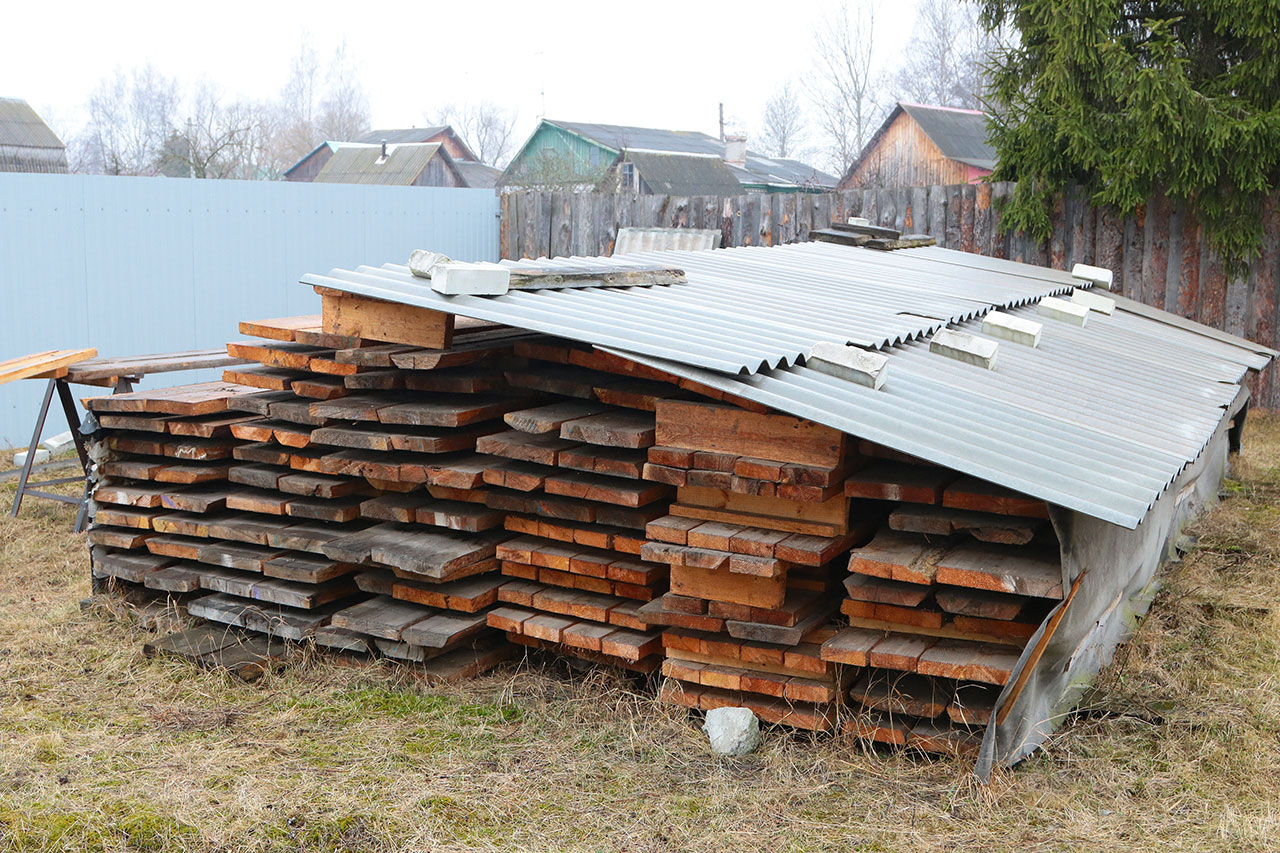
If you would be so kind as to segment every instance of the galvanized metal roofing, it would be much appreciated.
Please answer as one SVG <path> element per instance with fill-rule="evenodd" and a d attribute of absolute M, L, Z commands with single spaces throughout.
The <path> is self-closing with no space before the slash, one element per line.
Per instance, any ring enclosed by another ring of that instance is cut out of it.
<path fill-rule="evenodd" d="M 65 149 L 64 145 L 56 135 L 25 100 L 10 98 L 0 98 L 0 145 L 34 148 L 48 148 Z"/>
<path fill-rule="evenodd" d="M 1265 368 L 1276 352 L 1118 297 L 1114 315 L 1091 313 L 1084 328 L 1040 316 L 1032 303 L 1081 283 L 1063 272 L 936 248 L 882 252 L 819 242 L 779 247 L 693 252 L 636 253 L 621 259 L 561 259 L 520 264 L 659 263 L 686 269 L 688 285 L 515 292 L 499 297 L 441 297 L 396 264 L 306 277 L 302 281 L 484 319 L 583 341 L 675 374 L 1100 519 L 1133 528 L 1185 466 L 1196 459 L 1225 418 L 1248 392 L 1239 384 L 1249 370 Z M 981 316 L 994 307 L 1044 324 L 1037 349 L 1002 340 L 995 369 L 989 370 L 931 353 L 923 337 L 948 325 L 980 336 Z M 805 367 L 802 360 L 819 340 L 876 346 L 889 356 L 888 381 L 876 391 Z"/>
<path fill-rule="evenodd" d="M 566 338 L 726 372 L 753 372 L 801 361 L 817 342 L 828 341 L 880 348 L 929 334 L 945 325 L 970 319 L 996 307 L 1018 306 L 1069 290 L 1073 280 L 1064 273 L 1001 262 L 946 250 L 925 254 L 877 252 L 821 243 L 713 251 L 639 253 L 609 258 L 573 258 L 542 262 L 554 266 L 598 266 L 642 261 L 685 269 L 689 284 L 664 287 L 600 288 L 568 290 L 514 291 L 499 297 L 442 296 L 397 263 L 304 276 L 302 282 L 526 328 Z"/>

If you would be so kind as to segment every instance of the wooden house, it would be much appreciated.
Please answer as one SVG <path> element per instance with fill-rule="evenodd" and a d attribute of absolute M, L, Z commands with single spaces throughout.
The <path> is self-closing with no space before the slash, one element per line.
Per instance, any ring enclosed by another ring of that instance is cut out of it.
<path fill-rule="evenodd" d="M 921 186 L 975 183 L 992 172 L 996 164 L 996 153 L 987 141 L 986 114 L 980 111 L 899 102 L 843 177 L 838 188 Z"/>
<path fill-rule="evenodd" d="M 599 188 L 611 183 L 624 191 L 664 193 L 679 195 L 707 194 L 697 190 L 713 185 L 721 195 L 750 192 L 819 192 L 833 189 L 837 178 L 794 159 L 769 157 L 747 150 L 745 137 L 729 137 L 723 140 L 705 133 L 543 119 L 509 164 L 499 183 L 504 189 L 535 188 Z M 654 160 L 654 155 L 684 155 L 679 159 Z M 691 158 L 716 159 L 724 169 Z M 656 176 L 652 182 L 641 174 L 647 169 Z M 669 188 L 656 190 L 658 183 Z M 724 181 L 732 176 L 733 184 Z"/>
<path fill-rule="evenodd" d="M 324 141 L 295 164 L 284 172 L 284 180 L 296 182 L 312 182 L 337 150 L 349 146 L 361 146 L 376 147 L 385 142 L 391 145 L 432 143 L 441 145 L 454 162 L 478 160 L 464 140 L 448 125 L 419 128 L 372 130 L 356 139 L 347 141 Z"/>
<path fill-rule="evenodd" d="M 314 183 L 347 183 L 404 186 L 466 187 L 467 183 L 455 165 L 451 156 L 441 143 L 410 143 L 390 145 L 345 145 L 337 149 L 315 176 Z"/>

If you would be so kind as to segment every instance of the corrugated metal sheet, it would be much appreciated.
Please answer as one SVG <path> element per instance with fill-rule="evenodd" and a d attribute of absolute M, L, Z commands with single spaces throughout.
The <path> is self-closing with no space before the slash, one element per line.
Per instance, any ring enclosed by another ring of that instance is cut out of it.
<path fill-rule="evenodd" d="M 1068 273 L 936 248 L 888 252 L 814 243 L 771 248 L 630 254 L 623 258 L 684 267 L 690 282 L 681 286 L 515 292 L 499 297 L 441 297 L 396 265 L 304 277 L 304 281 L 518 326 L 589 343 L 675 374 L 1118 525 L 1136 527 L 1158 496 L 1202 450 L 1222 421 L 1248 394 L 1240 384 L 1248 370 L 1265 366 L 1270 357 L 1248 342 L 1237 342 L 1120 307 L 1111 317 L 1094 312 L 1083 328 L 1042 318 L 1032 303 L 1072 287 Z M 994 307 L 1044 323 L 1039 349 L 1001 341 L 997 368 L 988 370 L 930 353 L 923 337 L 944 324 L 979 334 L 980 316 Z M 802 364 L 811 346 L 822 339 L 880 347 L 890 357 L 888 382 L 878 392 L 810 369 Z M 601 264 L 603 259 L 561 259 L 556 264 Z"/>
<path fill-rule="evenodd" d="M 0 293 L 4 294 L 5 333 L 0 342 L 0 359 L 60 347 L 96 346 L 105 357 L 216 346 L 236 338 L 238 320 L 317 313 L 320 299 L 294 282 L 307 270 L 352 264 L 370 256 L 407 258 L 412 249 L 427 245 L 461 260 L 497 260 L 497 197 L 489 190 L 68 175 L 0 174 Z M 0 448 L 27 442 L 43 388 L 34 381 L 0 387 Z M 197 380 L 189 373 L 148 379 L 148 388 Z M 49 435 L 63 429 L 51 422 Z"/>
<path fill-rule="evenodd" d="M 1244 389 L 1239 384 L 1252 354 L 1119 310 L 1111 318 L 1094 312 L 1084 328 L 1046 320 L 1039 349 L 1001 341 L 996 369 L 988 370 L 931 353 L 921 339 L 890 348 L 888 380 L 879 392 L 801 366 L 768 371 L 752 376 L 729 376 L 670 361 L 623 353 L 644 363 L 1085 514 L 1129 528 L 1136 527 L 1158 496 L 1203 449 Z M 1033 306 L 1009 313 L 1043 321 Z M 978 334 L 980 319 L 958 325 L 959 329 Z"/>
<path fill-rule="evenodd" d="M 751 372 L 798 362 L 821 340 L 880 348 L 927 334 L 944 325 L 969 319 L 995 307 L 1018 306 L 1071 288 L 1069 275 L 1053 272 L 977 269 L 971 256 L 945 252 L 928 256 L 899 252 L 886 253 L 818 243 L 768 248 L 743 248 L 710 252 L 637 253 L 606 259 L 555 259 L 558 265 L 598 266 L 639 260 L 684 268 L 690 284 L 673 287 L 514 291 L 499 297 L 442 296 L 397 264 L 304 276 L 301 282 L 527 328 L 553 335 L 728 372 Z"/>
<path fill-rule="evenodd" d="M 625 227 L 618 230 L 615 246 L 615 255 L 642 252 L 667 251 L 704 251 L 719 248 L 722 237 L 721 231 L 710 229 L 675 228 L 645 228 Z"/>

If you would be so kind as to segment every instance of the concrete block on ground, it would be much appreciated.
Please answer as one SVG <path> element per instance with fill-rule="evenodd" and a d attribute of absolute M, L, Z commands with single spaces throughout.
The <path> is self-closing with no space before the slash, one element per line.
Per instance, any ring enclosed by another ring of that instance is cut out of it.
<path fill-rule="evenodd" d="M 40 464 L 49 461 L 51 457 L 50 451 L 42 448 L 37 448 L 35 452 L 33 464 Z M 25 464 L 28 454 L 27 449 L 14 454 L 13 463 L 15 467 L 20 467 Z"/>
<path fill-rule="evenodd" d="M 69 431 L 64 431 L 41 442 L 39 446 L 51 452 L 56 452 L 73 443 L 73 434 Z"/>

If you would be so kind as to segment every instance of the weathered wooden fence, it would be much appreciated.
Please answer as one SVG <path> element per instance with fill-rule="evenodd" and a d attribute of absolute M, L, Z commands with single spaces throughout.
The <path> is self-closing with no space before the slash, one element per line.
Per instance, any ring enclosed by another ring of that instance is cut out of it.
<path fill-rule="evenodd" d="M 719 228 L 724 247 L 778 244 L 805 240 L 810 229 L 858 215 L 876 224 L 934 236 L 942 246 L 1063 269 L 1081 261 L 1114 270 L 1118 293 L 1272 347 L 1280 346 L 1277 283 L 1280 279 L 1280 215 L 1274 202 L 1265 213 L 1266 240 L 1262 255 L 1245 276 L 1228 278 L 1218 257 L 1204 242 L 1200 226 L 1182 207 L 1158 196 L 1135 215 L 1124 218 L 1107 209 L 1093 207 L 1070 192 L 1056 207 L 1052 237 L 1041 243 L 1021 234 L 1000 235 L 996 200 L 1012 191 L 1012 184 L 991 184 L 849 190 L 823 194 L 750 194 L 728 197 L 687 197 L 597 193 L 524 192 L 503 195 L 501 203 L 500 247 L 502 258 L 610 254 L 619 227 Z M 1280 408 L 1280 385 L 1271 369 L 1251 384 L 1255 405 Z"/>

